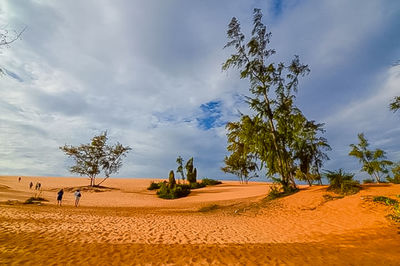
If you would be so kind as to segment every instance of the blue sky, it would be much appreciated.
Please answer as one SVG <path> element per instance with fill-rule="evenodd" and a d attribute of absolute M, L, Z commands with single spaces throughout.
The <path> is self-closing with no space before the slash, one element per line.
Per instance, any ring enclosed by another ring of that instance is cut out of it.
<path fill-rule="evenodd" d="M 357 133 L 364 132 L 372 147 L 384 148 L 390 160 L 400 161 L 399 124 L 400 114 L 389 112 L 388 104 L 395 95 L 400 95 L 400 66 L 393 64 L 400 59 L 400 2 L 396 0 L 279 1 L 275 0 L 267 1 L 186 1 L 182 0 L 158 1 L 98 1 L 2 0 L 0 4 L 0 29 L 27 29 L 20 40 L 1 50 L 0 63 L 6 74 L 0 78 L 0 175 L 36 175 L 69 176 L 68 170 L 69 162 L 57 147 L 67 144 L 76 145 L 89 142 L 90 138 L 104 130 L 108 130 L 111 143 L 118 141 L 133 148 L 117 176 L 124 177 L 165 177 L 171 169 L 176 169 L 175 159 L 180 154 L 185 160 L 193 156 L 200 177 L 230 178 L 220 171 L 226 151 L 225 122 L 237 120 L 239 112 L 249 112 L 243 99 L 248 93 L 248 82 L 239 79 L 237 71 L 221 72 L 221 66 L 232 51 L 225 49 L 227 26 L 233 16 L 238 18 L 247 37 L 250 33 L 253 7 L 262 8 L 264 15 L 264 22 L 272 33 L 271 46 L 278 52 L 272 60 L 288 62 L 295 54 L 310 67 L 311 73 L 300 81 L 297 104 L 308 118 L 325 124 L 326 136 L 333 149 L 324 168 L 331 170 L 340 168 L 357 174 L 357 178 L 364 178 L 357 160 L 348 157 L 349 143 L 357 143 Z"/>

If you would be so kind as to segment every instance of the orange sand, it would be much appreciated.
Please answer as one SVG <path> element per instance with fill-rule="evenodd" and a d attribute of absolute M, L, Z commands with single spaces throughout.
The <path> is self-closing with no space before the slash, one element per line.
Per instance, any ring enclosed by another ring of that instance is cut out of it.
<path fill-rule="evenodd" d="M 57 191 L 62 188 L 88 185 L 88 180 L 84 178 L 23 177 L 19 184 L 17 177 L 0 177 L 0 258 L 0 264 L 30 265 L 83 264 L 115 265 L 128 264 L 156 264 L 201 264 L 252 265 L 259 264 L 332 265 L 370 265 L 375 264 L 400 265 L 400 235 L 398 226 L 385 217 L 391 211 L 388 207 L 371 201 L 372 196 L 379 195 L 395 198 L 400 194 L 400 185 L 367 185 L 358 194 L 328 201 L 324 198 L 325 194 L 335 195 L 326 191 L 326 186 L 304 187 L 299 193 L 273 201 L 264 200 L 269 188 L 268 183 L 252 183 L 244 185 L 231 181 L 226 181 L 221 185 L 194 190 L 188 197 L 175 200 L 166 200 L 157 198 L 154 191 L 146 191 L 151 179 L 108 179 L 103 185 L 114 189 L 103 192 L 83 192 L 80 207 L 73 207 L 73 192 L 65 192 L 62 207 L 56 206 Z M 42 183 L 40 196 L 50 200 L 42 205 L 5 204 L 9 200 L 22 202 L 38 193 L 28 187 L 29 181 Z"/>

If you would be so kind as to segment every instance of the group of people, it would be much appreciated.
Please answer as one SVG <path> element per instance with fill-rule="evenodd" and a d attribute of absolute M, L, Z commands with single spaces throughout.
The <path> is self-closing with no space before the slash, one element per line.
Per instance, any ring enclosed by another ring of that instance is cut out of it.
<path fill-rule="evenodd" d="M 39 182 L 37 182 L 35 186 L 35 190 L 40 190 L 41 186 L 41 183 Z M 33 186 L 33 182 L 30 182 L 29 187 L 31 190 Z"/>
<path fill-rule="evenodd" d="M 78 207 L 81 196 L 81 193 L 79 189 L 78 189 L 74 192 L 75 202 L 75 207 Z M 64 193 L 64 190 L 62 189 L 57 192 L 57 203 L 60 207 L 61 206 Z M 40 190 L 41 188 L 41 183 L 39 182 L 37 182 L 35 186 L 35 190 Z M 30 182 L 29 184 L 29 188 L 32 189 L 33 185 L 33 182 Z M 22 177 L 18 177 L 18 182 L 21 182 Z"/>
<path fill-rule="evenodd" d="M 74 192 L 75 202 L 75 207 L 78 207 L 79 202 L 81 197 L 81 193 L 79 189 L 78 189 Z M 62 203 L 62 199 L 64 194 L 64 190 L 62 188 L 59 192 L 58 190 L 57 197 L 57 203 L 60 207 Z"/>

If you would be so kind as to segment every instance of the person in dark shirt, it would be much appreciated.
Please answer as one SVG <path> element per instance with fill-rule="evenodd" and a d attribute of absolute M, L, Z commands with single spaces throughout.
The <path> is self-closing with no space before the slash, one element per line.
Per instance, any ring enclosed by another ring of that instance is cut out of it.
<path fill-rule="evenodd" d="M 57 194 L 57 201 L 59 206 L 61 206 L 62 202 L 62 200 L 64 192 L 62 188 Z"/>

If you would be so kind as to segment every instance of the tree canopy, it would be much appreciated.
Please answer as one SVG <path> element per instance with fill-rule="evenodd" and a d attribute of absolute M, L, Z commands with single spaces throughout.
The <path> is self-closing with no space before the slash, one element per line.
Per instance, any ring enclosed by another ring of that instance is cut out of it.
<path fill-rule="evenodd" d="M 114 145 L 107 145 L 106 143 L 108 139 L 106 130 L 98 136 L 93 137 L 90 143 L 86 144 L 82 144 L 78 146 L 66 145 L 59 147 L 66 155 L 74 159 L 75 164 L 69 169 L 71 173 L 75 173 L 84 176 L 88 176 L 90 180 L 90 186 L 95 186 L 95 178 L 102 170 L 105 175 L 105 179 L 98 184 L 99 185 L 113 173 L 117 173 L 122 165 L 122 158 L 132 149 L 128 146 L 123 146 L 122 144 L 118 143 Z"/>
<path fill-rule="evenodd" d="M 369 144 L 363 133 L 358 134 L 359 144 L 350 144 L 351 150 L 349 153 L 350 156 L 353 156 L 359 159 L 360 163 L 362 163 L 362 167 L 361 171 L 366 172 L 373 177 L 374 177 L 377 182 L 381 182 L 383 175 L 388 173 L 387 167 L 393 164 L 391 161 L 384 159 L 386 158 L 385 154 L 386 154 L 383 150 L 379 149 L 372 150 L 368 150 Z"/>
<path fill-rule="evenodd" d="M 330 148 L 326 140 L 316 135 L 323 132 L 322 125 L 307 120 L 300 110 L 294 103 L 300 77 L 307 75 L 310 71 L 307 65 L 302 64 L 298 56 L 294 56 L 289 64 L 271 62 L 271 56 L 275 54 L 275 50 L 269 47 L 271 34 L 262 22 L 262 13 L 260 9 L 254 9 L 253 18 L 253 28 L 250 39 L 246 43 L 244 35 L 241 31 L 240 24 L 234 16 L 230 22 L 227 33 L 229 42 L 223 48 L 232 48 L 236 51 L 223 64 L 222 69 L 237 68 L 240 72 L 240 79 L 249 79 L 250 85 L 249 91 L 252 95 L 245 99 L 256 115 L 241 115 L 240 121 L 227 124 L 228 136 L 228 150 L 233 154 L 226 160 L 231 166 L 234 159 L 241 160 L 240 164 L 251 158 L 257 158 L 262 167 L 266 167 L 268 176 L 280 175 L 279 181 L 285 190 L 296 189 L 295 174 L 297 169 L 308 171 L 322 165 L 322 161 L 329 158 L 325 155 L 324 150 Z"/>

